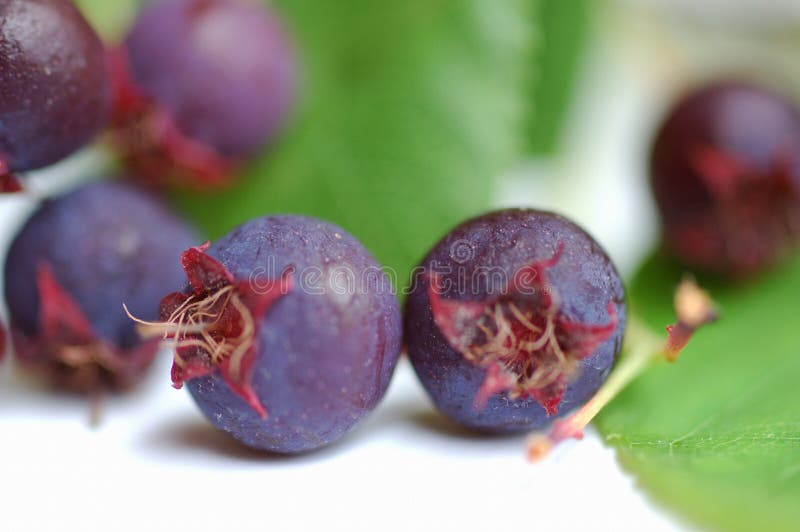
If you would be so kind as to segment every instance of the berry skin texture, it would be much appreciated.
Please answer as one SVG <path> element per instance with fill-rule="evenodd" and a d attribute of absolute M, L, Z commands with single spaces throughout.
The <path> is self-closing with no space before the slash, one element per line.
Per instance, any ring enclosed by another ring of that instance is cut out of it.
<path fill-rule="evenodd" d="M 664 244 L 676 258 L 689 267 L 733 278 L 746 277 L 777 261 L 795 245 L 800 237 L 800 112 L 782 96 L 749 85 L 733 83 L 716 83 L 692 92 L 679 101 L 669 113 L 657 134 L 650 158 L 651 185 L 660 212 Z"/>
<path fill-rule="evenodd" d="M 0 4 L 0 173 L 7 176 L 11 173 L 32 170 L 52 164 L 71 154 L 92 139 L 107 122 L 111 100 L 110 82 L 105 52 L 100 40 L 70 0 L 3 0 Z"/>
<path fill-rule="evenodd" d="M 457 227 L 433 248 L 417 270 L 405 308 L 405 340 L 409 356 L 417 374 L 438 409 L 457 424 L 481 432 L 498 433 L 537 429 L 585 403 L 605 381 L 619 354 L 626 321 L 626 309 L 623 286 L 615 268 L 599 245 L 579 227 L 558 215 L 534 210 L 503 210 L 472 219 Z"/>
<path fill-rule="evenodd" d="M 142 178 L 158 184 L 165 174 L 196 187 L 212 187 L 226 184 L 239 161 L 253 155 L 264 145 L 273 139 L 283 126 L 295 98 L 296 70 L 294 51 L 280 19 L 260 3 L 238 0 L 157 0 L 144 7 L 132 28 L 117 59 L 117 111 L 122 152 L 131 166 Z"/>
<path fill-rule="evenodd" d="M 279 453 L 298 453 L 322 447 L 340 438 L 375 407 L 385 392 L 398 359 L 401 345 L 401 315 L 388 277 L 359 242 L 339 228 L 325 222 L 301 216 L 276 216 L 256 219 L 239 227 L 209 248 L 203 246 L 185 251 L 182 262 L 190 284 L 186 290 L 167 296 L 162 303 L 162 323 L 150 325 L 156 333 L 162 330 L 177 342 L 172 379 L 177 388 L 185 382 L 193 398 L 211 423 L 251 448 Z"/>
<path fill-rule="evenodd" d="M 115 182 L 103 182 L 84 186 L 60 198 L 46 202 L 26 224 L 11 246 L 5 266 L 5 285 L 15 355 L 23 368 L 42 375 L 58 387 L 80 392 L 98 392 L 104 389 L 123 390 L 136 383 L 155 355 L 158 341 L 142 342 L 123 310 L 123 303 L 143 318 L 157 319 L 161 296 L 184 277 L 176 261 L 184 248 L 197 240 L 194 231 L 153 197 L 132 186 Z"/>

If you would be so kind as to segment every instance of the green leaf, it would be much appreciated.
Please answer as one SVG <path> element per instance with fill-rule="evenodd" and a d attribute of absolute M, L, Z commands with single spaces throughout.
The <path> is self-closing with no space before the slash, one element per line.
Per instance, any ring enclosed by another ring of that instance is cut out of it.
<path fill-rule="evenodd" d="M 538 18 L 541 30 L 536 66 L 530 73 L 536 78 L 533 87 L 533 110 L 529 117 L 529 147 L 533 153 L 547 155 L 556 151 L 562 130 L 562 123 L 573 97 L 573 91 L 583 55 L 590 26 L 591 8 L 589 0 L 544 0 L 541 4 Z"/>
<path fill-rule="evenodd" d="M 700 280 L 720 304 L 723 314 L 722 320 L 699 332 L 675 364 L 654 367 L 619 396 L 600 416 L 597 423 L 609 443 L 617 447 L 620 460 L 655 497 L 703 524 L 732 530 L 800 530 L 800 324 L 798 297 L 800 293 L 800 256 L 758 279 L 734 286 Z M 643 266 L 630 287 L 634 311 L 656 328 L 672 322 L 671 292 L 682 274 L 680 269 L 661 257 L 653 257 Z"/>
<path fill-rule="evenodd" d="M 120 41 L 134 15 L 138 6 L 138 0 L 75 0 L 76 4 L 93 27 L 106 41 L 114 43 Z"/>
<path fill-rule="evenodd" d="M 410 269 L 437 239 L 457 223 L 488 208 L 495 177 L 522 158 L 529 96 L 528 73 L 534 60 L 535 0 L 405 0 L 397 2 L 378 2 L 374 0 L 287 0 L 276 3 L 295 34 L 304 72 L 299 109 L 281 142 L 263 155 L 246 170 L 243 183 L 235 189 L 212 197 L 198 195 L 181 201 L 186 210 L 216 238 L 241 222 L 267 213 L 286 212 L 314 215 L 339 224 L 359 238 L 380 262 L 396 270 L 402 287 Z"/>

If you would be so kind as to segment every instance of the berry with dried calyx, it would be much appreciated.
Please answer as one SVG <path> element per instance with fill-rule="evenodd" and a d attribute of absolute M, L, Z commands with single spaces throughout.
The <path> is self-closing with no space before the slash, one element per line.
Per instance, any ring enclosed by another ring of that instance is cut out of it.
<path fill-rule="evenodd" d="M 626 318 L 623 286 L 615 268 L 599 245 L 580 228 L 558 215 L 532 210 L 505 210 L 478 217 L 457 227 L 430 251 L 415 276 L 405 311 L 405 337 L 408 353 L 418 375 L 437 407 L 449 418 L 466 427 L 491 432 L 535 429 L 583 404 L 602 384 L 619 354 Z"/>
<path fill-rule="evenodd" d="M 47 201 L 26 224 L 11 246 L 5 265 L 5 285 L 15 357 L 23 368 L 42 375 L 59 387 L 82 392 L 101 392 L 106 389 L 123 390 L 136 383 L 155 355 L 157 341 L 142 342 L 122 310 L 123 301 L 141 316 L 154 319 L 158 316 L 158 303 L 162 294 L 181 280 L 182 272 L 175 262 L 183 249 L 197 239 L 190 227 L 156 199 L 134 187 L 119 183 L 107 182 L 86 185 L 58 199 Z"/>
<path fill-rule="evenodd" d="M 0 3 L 0 113 L 0 193 L 21 190 L 14 174 L 44 167 L 63 159 L 90 141 L 106 123 L 110 107 L 111 93 L 105 51 L 101 41 L 70 0 L 5 0 Z"/>
<path fill-rule="evenodd" d="M 116 89 L 115 138 L 119 153 L 136 177 L 152 185 L 182 185 L 197 188 L 213 188 L 228 184 L 238 163 L 251 156 L 261 147 L 273 140 L 284 124 L 295 97 L 295 62 L 293 50 L 281 20 L 263 5 L 239 0 L 156 0 L 143 8 L 122 47 L 112 55 Z"/>
<path fill-rule="evenodd" d="M 800 111 L 782 96 L 750 85 L 733 83 L 717 83 L 692 92 L 677 103 L 659 130 L 653 146 L 650 163 L 651 185 L 661 216 L 664 244 L 686 266 L 735 277 L 751 274 L 775 262 L 795 245 L 800 237 Z"/>
<path fill-rule="evenodd" d="M 376 406 L 386 389 L 400 353 L 401 323 L 398 305 L 388 277 L 358 241 L 339 228 L 325 222 L 301 216 L 276 216 L 256 219 L 243 225 L 210 247 L 206 245 L 186 250 L 181 260 L 189 286 L 164 298 L 161 305 L 161 322 L 153 323 L 137 319 L 143 336 L 168 338 L 176 344 L 172 376 L 175 387 L 186 385 L 195 401 L 212 424 L 252 448 L 281 453 L 304 452 L 324 446 L 343 436 Z"/>

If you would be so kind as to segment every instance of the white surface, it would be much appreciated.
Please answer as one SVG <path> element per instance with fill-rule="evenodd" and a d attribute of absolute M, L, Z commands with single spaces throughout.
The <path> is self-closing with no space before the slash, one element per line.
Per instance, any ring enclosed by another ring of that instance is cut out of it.
<path fill-rule="evenodd" d="M 564 444 L 543 464 L 529 465 L 523 455 L 524 437 L 486 438 L 466 434 L 437 417 L 407 363 L 403 361 L 385 400 L 369 420 L 333 447 L 313 454 L 291 458 L 267 457 L 244 449 L 206 424 L 186 393 L 171 389 L 168 377 L 169 355 L 164 353 L 144 385 L 131 396 L 109 400 L 101 428 L 90 430 L 85 400 L 49 394 L 14 375 L 6 363 L 0 385 L 0 530 L 161 530 L 173 526 L 188 530 L 368 530 L 372 531 L 443 530 L 675 530 L 681 525 L 648 502 L 618 465 L 612 452 L 591 429 L 583 441 Z M 496 197 L 496 204 L 527 204 L 559 210 L 576 218 L 602 241 L 624 272 L 630 272 L 655 233 L 638 162 L 629 156 L 639 150 L 647 124 L 647 91 L 627 72 L 608 62 L 608 58 L 594 57 L 587 73 L 587 90 L 579 96 L 575 123 L 566 136 L 567 152 L 581 155 L 525 168 L 508 178 Z M 9 222 L 32 207 L 29 201 L 0 199 L 0 250 L 15 226 Z M 555 186 L 545 187 L 530 174 L 543 171 L 561 176 Z"/>
<path fill-rule="evenodd" d="M 524 437 L 492 438 L 470 436 L 435 416 L 408 364 L 404 360 L 384 402 L 369 420 L 333 447 L 301 457 L 274 458 L 247 451 L 206 424 L 186 393 L 173 390 L 168 381 L 169 357 L 164 355 L 144 386 L 134 395 L 109 401 L 101 428 L 94 430 L 87 427 L 87 404 L 79 399 L 50 395 L 5 374 L 0 387 L 0 423 L 3 443 L 0 458 L 0 529 L 12 532 L 30 530 L 164 530 L 173 526 L 188 530 L 349 530 L 406 531 L 419 529 L 460 530 L 673 530 L 676 525 L 653 509 L 618 467 L 613 454 L 592 432 L 581 442 L 565 444 L 548 461 L 532 467 L 523 458 Z"/>

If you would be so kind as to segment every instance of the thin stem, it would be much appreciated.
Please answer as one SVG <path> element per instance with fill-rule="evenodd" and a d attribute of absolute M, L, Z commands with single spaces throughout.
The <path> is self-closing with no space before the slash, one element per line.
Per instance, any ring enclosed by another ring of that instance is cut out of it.
<path fill-rule="evenodd" d="M 651 363 L 661 360 L 665 356 L 664 341 L 654 334 L 642 323 L 636 318 L 630 324 L 629 329 L 628 352 L 617 368 L 592 399 L 575 414 L 575 423 L 585 427 L 602 409 L 606 405 L 628 385 L 646 370 Z"/>
<path fill-rule="evenodd" d="M 583 430 L 605 406 L 654 362 L 662 360 L 674 362 L 693 334 L 700 327 L 717 319 L 717 312 L 713 302 L 707 293 L 699 288 L 693 280 L 686 278 L 677 288 L 675 300 L 675 309 L 678 320 L 675 324 L 667 327 L 668 335 L 665 340 L 655 334 L 639 320 L 633 317 L 628 326 L 622 360 L 617 367 L 598 391 L 582 408 L 563 420 L 555 420 L 548 433 L 532 435 L 527 447 L 527 456 L 530 461 L 538 461 L 545 457 L 554 446 L 567 439 L 582 439 Z"/>
<path fill-rule="evenodd" d="M 545 457 L 554 446 L 567 439 L 582 439 L 583 430 L 600 411 L 629 384 L 645 371 L 650 364 L 665 357 L 665 342 L 653 333 L 637 319 L 633 317 L 628 326 L 625 354 L 619 364 L 596 394 L 581 408 L 566 419 L 556 420 L 548 433 L 532 435 L 527 447 L 528 460 L 537 461 Z"/>
<path fill-rule="evenodd" d="M 90 428 L 95 429 L 99 428 L 103 420 L 106 403 L 107 392 L 104 386 L 101 384 L 92 390 L 89 400 L 89 424 Z"/>

